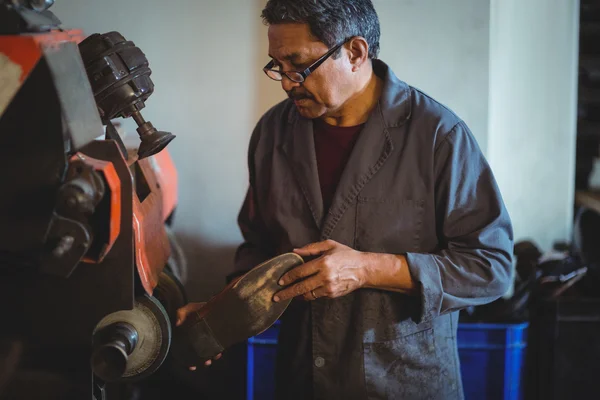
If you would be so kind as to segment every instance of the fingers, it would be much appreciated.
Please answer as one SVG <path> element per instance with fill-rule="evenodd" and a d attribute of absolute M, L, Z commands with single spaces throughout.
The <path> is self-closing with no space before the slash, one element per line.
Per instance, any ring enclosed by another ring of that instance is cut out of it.
<path fill-rule="evenodd" d="M 292 269 L 292 270 L 283 275 L 279 282 L 279 285 L 286 286 L 300 279 L 316 274 L 319 270 L 318 263 L 313 261 L 311 261 Z"/>
<path fill-rule="evenodd" d="M 310 244 L 298 249 L 294 249 L 294 252 L 303 257 L 310 256 L 314 256 L 319 255 L 335 247 L 337 243 L 332 240 L 325 240 L 327 241 L 318 242 Z"/>
<path fill-rule="evenodd" d="M 211 366 L 212 364 L 212 360 L 208 360 L 203 364 L 206 366 Z M 218 360 L 222 357 L 222 353 L 220 353 L 214 357 L 213 360 Z M 191 371 L 195 371 L 197 370 L 197 366 L 191 366 L 187 368 Z"/>
<path fill-rule="evenodd" d="M 177 328 L 179 326 L 185 321 L 187 314 L 183 307 L 177 310 L 177 317 L 176 324 Z"/>
<path fill-rule="evenodd" d="M 316 276 L 307 279 L 289 287 L 279 292 L 275 295 L 273 299 L 275 302 L 284 301 L 304 294 L 317 287 L 321 286 L 320 279 Z"/>
<path fill-rule="evenodd" d="M 212 362 L 218 360 L 222 357 L 222 353 L 220 353 L 214 357 L 213 360 L 207 360 L 204 364 L 205 366 L 209 366 L 212 365 Z"/>
<path fill-rule="evenodd" d="M 323 287 L 319 287 L 319 288 L 311 290 L 308 292 L 303 294 L 303 296 L 304 300 L 308 301 L 312 301 L 325 296 L 324 291 L 325 293 L 325 289 Z"/>
<path fill-rule="evenodd" d="M 182 307 L 177 310 L 177 315 L 176 326 L 180 326 L 186 319 L 189 314 L 193 312 L 197 311 L 203 307 L 206 303 L 204 302 L 196 302 L 192 303 L 189 303 Z"/>

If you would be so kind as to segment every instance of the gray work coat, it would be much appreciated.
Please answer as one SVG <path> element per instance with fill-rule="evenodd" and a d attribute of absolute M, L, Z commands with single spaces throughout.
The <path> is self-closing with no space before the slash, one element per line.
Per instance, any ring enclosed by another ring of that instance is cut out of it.
<path fill-rule="evenodd" d="M 312 121 L 301 117 L 290 100 L 283 101 L 265 114 L 257 125 L 250 142 L 249 155 L 250 188 L 239 216 L 239 222 L 245 241 L 238 250 L 235 267 L 240 270 L 248 269 L 268 258 L 320 240 L 331 239 L 361 251 L 406 255 L 411 275 L 420 288 L 418 297 L 381 290 L 361 289 L 338 299 L 324 298 L 290 307 L 281 327 L 278 364 L 278 397 L 288 399 L 459 399 L 463 397 L 456 339 L 458 310 L 468 306 L 484 304 L 500 297 L 507 290 L 511 276 L 513 239 L 511 223 L 491 170 L 466 124 L 450 110 L 420 91 L 399 80 L 384 62 L 373 60 L 375 73 L 385 81 L 382 95 L 360 134 L 340 180 L 330 209 L 325 213 L 320 190 L 313 138 Z"/>

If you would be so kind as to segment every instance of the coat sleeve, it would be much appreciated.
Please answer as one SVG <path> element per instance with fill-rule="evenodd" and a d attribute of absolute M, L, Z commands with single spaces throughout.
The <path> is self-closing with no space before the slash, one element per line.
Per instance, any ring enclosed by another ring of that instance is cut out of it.
<path fill-rule="evenodd" d="M 421 305 L 420 320 L 430 320 L 444 313 L 491 302 L 506 293 L 510 285 L 512 274 L 513 235 L 511 222 L 492 172 L 469 129 L 463 122 L 459 122 L 442 140 L 435 150 L 434 156 L 436 220 L 440 245 L 439 250 L 431 254 L 411 253 L 405 254 L 411 275 L 420 287 Z"/>
<path fill-rule="evenodd" d="M 268 230 L 264 222 L 258 201 L 257 192 L 257 173 L 255 164 L 256 150 L 260 136 L 260 125 L 258 125 L 251 138 L 248 153 L 249 185 L 244 202 L 238 215 L 238 224 L 243 238 L 243 242 L 238 248 L 235 255 L 234 268 L 234 273 L 227 278 L 231 279 L 242 274 L 275 255 L 275 248 Z"/>

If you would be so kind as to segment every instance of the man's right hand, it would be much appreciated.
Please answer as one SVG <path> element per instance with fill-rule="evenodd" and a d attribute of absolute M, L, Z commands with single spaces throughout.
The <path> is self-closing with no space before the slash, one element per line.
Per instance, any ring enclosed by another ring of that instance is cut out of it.
<path fill-rule="evenodd" d="M 206 303 L 204 302 L 197 302 L 193 303 L 189 303 L 177 310 L 177 316 L 176 327 L 182 325 L 190 313 L 197 312 L 197 311 L 202 314 L 201 308 L 202 309 Z M 212 360 L 208 360 L 203 364 L 206 366 L 210 366 L 213 360 L 216 360 L 221 359 L 222 353 L 217 354 Z M 188 367 L 190 371 L 195 371 L 198 367 L 194 365 Z"/>

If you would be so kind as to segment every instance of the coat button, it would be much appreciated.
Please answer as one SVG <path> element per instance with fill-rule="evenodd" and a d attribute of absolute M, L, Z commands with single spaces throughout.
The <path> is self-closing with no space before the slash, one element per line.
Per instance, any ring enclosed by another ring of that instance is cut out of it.
<path fill-rule="evenodd" d="M 325 361 L 324 358 L 319 356 L 320 357 L 316 357 L 314 362 L 316 367 L 320 368 L 324 366 L 325 365 Z"/>

